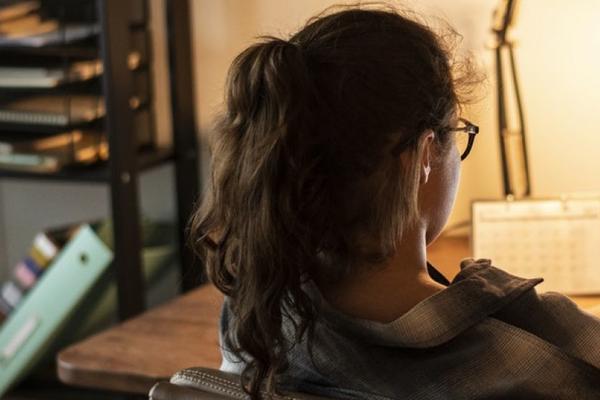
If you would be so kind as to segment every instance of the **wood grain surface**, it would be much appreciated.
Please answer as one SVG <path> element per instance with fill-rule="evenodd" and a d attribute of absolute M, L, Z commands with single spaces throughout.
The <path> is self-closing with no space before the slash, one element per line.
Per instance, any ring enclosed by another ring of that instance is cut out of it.
<path fill-rule="evenodd" d="M 101 389 L 144 394 L 158 381 L 167 379 L 178 370 L 192 366 L 202 366 L 218 368 L 221 360 L 218 341 L 218 319 L 223 296 L 211 285 L 206 285 L 152 310 L 67 348 L 58 354 L 58 373 L 61 380 L 68 384 Z"/>

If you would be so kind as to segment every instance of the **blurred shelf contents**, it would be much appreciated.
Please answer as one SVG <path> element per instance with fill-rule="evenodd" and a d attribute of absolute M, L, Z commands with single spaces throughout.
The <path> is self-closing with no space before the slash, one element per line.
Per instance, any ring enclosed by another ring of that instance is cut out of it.
<path fill-rule="evenodd" d="M 90 123 L 104 117 L 105 113 L 104 102 L 100 96 L 91 94 L 63 95 L 57 95 L 49 94 L 23 97 L 0 104 L 0 123 L 40 125 L 63 127 L 82 124 Z"/>
<path fill-rule="evenodd" d="M 49 45 L 66 44 L 85 39 L 98 34 L 99 29 L 96 23 L 66 22 L 50 17 L 51 13 L 46 9 L 56 5 L 48 4 L 53 2 L 46 2 L 43 7 L 40 1 L 13 2 L 0 6 L 0 47 L 15 47 L 19 46 L 32 47 L 40 47 Z"/>
<path fill-rule="evenodd" d="M 0 88 L 11 88 L 15 89 L 24 88 L 53 88 L 67 83 L 82 82 L 98 77 L 102 74 L 102 65 L 101 60 L 97 60 L 77 61 L 65 66 L 35 67 L 0 66 Z"/>
<path fill-rule="evenodd" d="M 19 46 L 36 47 L 40 47 L 48 45 L 67 44 L 90 37 L 98 33 L 98 28 L 96 25 L 80 24 L 75 24 L 63 26 L 58 26 L 54 21 L 49 21 L 35 27 L 33 31 L 28 32 L 14 31 L 0 31 L 0 47 L 14 47 Z"/>
<path fill-rule="evenodd" d="M 43 173 L 54 173 L 66 167 L 76 165 L 89 165 L 108 158 L 108 146 L 102 132 L 74 130 L 55 134 L 32 137 L 21 133 L 13 134 L 4 134 L 0 132 L 0 168 L 5 169 Z"/>
<path fill-rule="evenodd" d="M 11 259 L 10 280 L 0 284 L 0 310 L 7 318 L 0 326 L 0 394 L 26 375 L 42 356 L 52 357 L 60 348 L 105 326 L 107 317 L 113 322 L 131 317 L 143 311 L 164 288 L 174 291 L 191 289 L 200 282 L 201 276 L 184 241 L 184 230 L 199 192 L 197 137 L 193 100 L 189 14 L 189 2 L 166 2 L 152 9 L 157 14 L 150 18 L 149 0 L 0 0 L 0 179 L 41 181 L 80 182 L 106 185 L 112 223 L 78 225 L 77 233 L 65 245 L 46 230 L 36 236 L 28 253 L 20 260 Z M 145 170 L 167 164 L 172 165 L 177 198 L 177 223 L 155 231 L 158 235 L 149 235 L 148 223 L 142 219 L 139 191 L 140 176 Z M 156 100 L 154 82 L 163 82 L 159 94 L 172 101 L 161 105 L 161 142 L 156 141 Z M 44 205 L 44 185 L 39 185 L 40 200 Z M 168 22 L 167 28 L 156 22 L 163 18 Z M 152 47 L 164 46 L 164 51 L 152 51 Z M 161 35 L 168 40 L 151 40 Z M 163 63 L 152 59 L 159 54 Z M 163 240 L 167 230 L 169 239 Z"/>
<path fill-rule="evenodd" d="M 107 104 L 110 100 L 105 93 L 105 49 L 99 28 L 101 4 L 93 0 L 25 1 L 10 0 L 0 3 L 0 50 L 4 53 L 0 60 L 0 177 L 12 171 L 39 174 L 58 174 L 66 168 L 82 168 L 108 160 L 109 152 Z M 137 150 L 152 151 L 155 145 L 154 121 L 155 115 L 152 106 L 151 72 L 148 66 L 149 60 L 146 5 L 145 1 L 135 0 L 127 3 L 131 13 L 128 25 L 129 38 L 122 38 L 130 44 L 126 59 L 133 90 L 126 103 L 131 111 L 132 126 L 129 132 L 120 132 L 119 135 L 132 135 Z"/>
<path fill-rule="evenodd" d="M 53 229 L 45 229 L 43 220 L 31 232 L 39 231 L 30 247 L 26 239 L 16 259 L 11 258 L 6 282 L 0 282 L 0 312 L 6 319 L 0 322 L 0 398 L 8 389 L 33 391 L 35 398 L 51 398 L 47 390 L 27 381 L 33 373 L 44 369 L 43 361 L 50 365 L 59 349 L 140 312 L 199 284 L 202 276 L 184 239 L 186 226 L 199 193 L 198 155 L 192 81 L 189 9 L 188 1 L 167 1 L 158 6 L 149 0 L 0 0 L 0 180 L 30 180 L 40 198 L 39 211 L 55 216 L 45 202 L 43 182 L 90 183 L 107 186 L 110 217 L 98 223 L 82 223 L 74 225 L 77 232 L 62 240 L 55 238 Z M 147 169 L 171 164 L 177 199 L 177 222 L 155 223 L 142 218 L 139 190 L 140 175 Z M 156 100 L 154 82 L 163 83 L 158 92 L 165 101 L 160 107 L 161 145 L 156 140 Z M 35 218 L 28 218 L 23 224 L 36 223 Z"/>
<path fill-rule="evenodd" d="M 22 290 L 14 279 L 3 286 L 3 300 L 15 303 L 11 308 L 9 316 L 0 327 L 0 397 L 13 384 L 20 379 L 36 365 L 45 355 L 50 350 L 77 307 L 99 280 L 107 269 L 113 257 L 111 250 L 106 246 L 88 224 L 78 225 L 65 245 L 55 256 L 51 264 L 44 269 L 42 277 L 25 293 L 16 290 Z"/>
<path fill-rule="evenodd" d="M 39 1 L 9 1 L 4 5 L 0 6 L 0 22 L 5 22 L 26 16 L 26 15 L 39 9 Z"/>
<path fill-rule="evenodd" d="M 38 233 L 35 237 L 28 253 L 22 260 L 17 263 L 12 272 L 12 278 L 2 284 L 0 295 L 0 320 L 4 320 L 18 305 L 28 291 L 32 289 L 63 247 L 70 239 L 76 231 L 77 226 L 67 226 Z"/>
<path fill-rule="evenodd" d="M 116 318 L 117 301 L 115 277 L 107 271 L 113 256 L 113 223 L 108 219 L 92 223 L 77 223 L 55 229 L 46 230 L 37 234 L 27 255 L 15 266 L 10 280 L 0 285 L 0 319 L 7 319 L 0 325 L 0 396 L 16 382 L 41 363 L 45 357 L 58 349 L 108 327 Z M 177 277 L 173 276 L 175 256 L 175 225 L 169 222 L 146 219 L 142 222 L 143 276 L 151 298 L 158 302 L 164 302 L 166 295 L 161 284 L 165 281 L 175 281 Z"/>

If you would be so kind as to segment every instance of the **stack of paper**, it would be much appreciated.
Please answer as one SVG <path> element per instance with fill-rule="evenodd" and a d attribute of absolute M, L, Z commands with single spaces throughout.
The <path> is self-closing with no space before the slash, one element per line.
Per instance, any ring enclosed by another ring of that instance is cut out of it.
<path fill-rule="evenodd" d="M 6 22 L 20 18 L 38 10 L 40 6 L 39 1 L 19 1 L 0 6 L 0 22 Z"/>
<path fill-rule="evenodd" d="M 75 130 L 43 137 L 31 138 L 24 134 L 0 134 L 0 168 L 14 170 L 49 173 L 58 171 L 63 167 L 75 164 L 84 165 L 107 159 L 108 155 L 108 145 L 104 136 L 100 132 Z"/>
<path fill-rule="evenodd" d="M 89 61 L 81 61 L 72 63 L 64 67 L 32 67 L 18 66 L 0 66 L 0 88 L 51 88 L 66 83 L 86 81 L 101 75 L 103 71 L 101 60 L 91 60 Z"/>
<path fill-rule="evenodd" d="M 0 104 L 0 123 L 21 124 L 42 125 L 64 127 L 77 124 L 88 123 L 103 117 L 105 113 L 104 102 L 101 96 L 80 94 L 67 96 L 47 94 L 19 98 L 2 104 Z"/>
<path fill-rule="evenodd" d="M 68 44 L 76 41 L 85 39 L 95 35 L 99 32 L 99 27 L 95 24 L 78 23 L 76 24 L 61 24 L 57 21 L 52 19 L 43 19 L 37 12 L 40 6 L 39 1 L 28 1 L 26 2 L 9 3 L 8 5 L 0 6 L 0 47 L 12 47 L 16 46 L 37 47 L 52 45 Z"/>

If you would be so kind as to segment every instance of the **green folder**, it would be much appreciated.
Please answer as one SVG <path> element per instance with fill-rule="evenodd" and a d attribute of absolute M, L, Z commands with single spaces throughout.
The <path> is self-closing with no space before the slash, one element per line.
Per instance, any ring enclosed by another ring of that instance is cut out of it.
<path fill-rule="evenodd" d="M 83 225 L 57 257 L 48 270 L 32 290 L 13 312 L 0 328 L 0 397 L 8 390 L 11 385 L 25 375 L 35 364 L 54 340 L 75 310 L 78 304 L 83 300 L 90 289 L 110 265 L 113 255 L 111 251 L 98 237 L 88 225 Z"/>

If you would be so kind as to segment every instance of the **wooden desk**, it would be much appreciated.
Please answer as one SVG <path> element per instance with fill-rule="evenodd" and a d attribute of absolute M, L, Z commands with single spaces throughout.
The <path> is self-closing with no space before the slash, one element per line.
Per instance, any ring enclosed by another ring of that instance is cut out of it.
<path fill-rule="evenodd" d="M 218 341 L 218 319 L 223 296 L 211 285 L 206 285 L 166 304 L 150 310 L 143 314 L 67 348 L 58 354 L 58 376 L 64 383 L 91 388 L 124 392 L 146 394 L 157 381 L 166 380 L 178 370 L 192 366 L 203 366 L 218 368 L 221 360 Z"/>
<path fill-rule="evenodd" d="M 168 379 L 175 372 L 186 367 L 199 366 L 218 368 L 220 361 L 217 326 L 222 298 L 213 286 L 204 286 L 167 304 L 149 311 L 140 316 L 65 349 L 58 355 L 58 370 L 60 379 L 68 384 L 107 390 L 146 394 L 155 382 Z M 464 237 L 443 237 L 428 248 L 428 259 L 450 280 L 458 273 L 460 260 L 470 256 L 468 240 Z M 592 297 L 573 297 L 582 309 L 600 305 L 600 296 Z"/>

